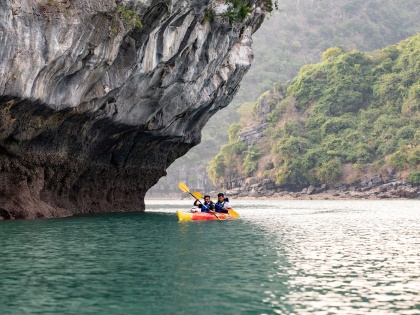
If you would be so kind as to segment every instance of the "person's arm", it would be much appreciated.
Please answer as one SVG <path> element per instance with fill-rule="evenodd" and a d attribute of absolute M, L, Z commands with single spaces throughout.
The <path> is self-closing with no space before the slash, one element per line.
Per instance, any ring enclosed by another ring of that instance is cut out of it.
<path fill-rule="evenodd" d="M 225 201 L 223 204 L 223 205 L 220 210 L 221 213 L 228 213 L 228 209 L 231 208 L 228 202 Z"/>
<path fill-rule="evenodd" d="M 197 198 L 194 202 L 194 206 L 200 206 L 199 201 Z"/>
<path fill-rule="evenodd" d="M 224 206 L 221 208 L 224 210 L 229 210 L 227 209 L 232 208 L 229 203 L 230 202 L 224 202 Z"/>
<path fill-rule="evenodd" d="M 202 209 L 202 204 L 201 203 L 197 204 L 197 200 L 198 201 L 197 199 L 194 203 L 194 205 L 198 207 L 200 209 Z"/>

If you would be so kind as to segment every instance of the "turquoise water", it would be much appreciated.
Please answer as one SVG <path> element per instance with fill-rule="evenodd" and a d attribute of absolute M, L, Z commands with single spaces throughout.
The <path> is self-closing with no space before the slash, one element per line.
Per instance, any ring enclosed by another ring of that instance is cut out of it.
<path fill-rule="evenodd" d="M 175 209 L 189 209 L 191 201 L 158 201 L 148 200 L 146 213 L 121 213 L 35 221 L 0 221 L 0 314 L 262 314 L 420 314 L 420 201 L 231 201 L 242 217 L 236 221 L 177 222 Z"/>

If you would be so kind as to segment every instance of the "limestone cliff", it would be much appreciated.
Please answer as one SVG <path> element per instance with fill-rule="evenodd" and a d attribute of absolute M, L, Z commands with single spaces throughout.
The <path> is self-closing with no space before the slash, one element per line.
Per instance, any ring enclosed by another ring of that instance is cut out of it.
<path fill-rule="evenodd" d="M 262 24 L 264 14 L 263 1 L 249 1 L 253 10 L 246 20 L 231 25 L 228 20 L 213 12 L 223 12 L 226 6 L 223 0 L 182 1 L 54 0 L 1 0 L 0 8 L 0 216 L 19 218 L 59 217 L 78 213 L 144 210 L 144 194 L 165 173 L 168 166 L 200 141 L 200 131 L 211 116 L 230 102 L 253 59 L 251 34 Z M 137 20 L 141 21 L 142 27 L 138 27 Z"/>

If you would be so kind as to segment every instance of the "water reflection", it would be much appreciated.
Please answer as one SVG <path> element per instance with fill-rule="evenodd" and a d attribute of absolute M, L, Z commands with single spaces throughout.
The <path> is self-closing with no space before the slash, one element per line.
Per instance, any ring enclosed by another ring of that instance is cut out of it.
<path fill-rule="evenodd" d="M 330 203 L 322 203 L 318 210 L 312 205 L 306 209 L 307 203 L 301 203 L 301 209 L 289 210 L 287 202 L 276 209 L 282 216 L 273 216 L 273 209 L 270 205 L 263 210 L 268 218 L 272 216 L 270 220 L 256 219 L 255 223 L 264 227 L 280 247 L 273 246 L 272 250 L 277 251 L 279 259 L 274 262 L 278 267 L 276 272 L 268 276 L 269 289 L 265 293 L 263 302 L 269 305 L 274 312 L 281 314 L 403 314 L 420 314 L 420 280 L 420 216 L 413 206 L 417 202 L 407 202 L 405 207 L 392 208 L 392 202 L 385 208 L 383 203 L 353 204 L 354 210 L 335 208 L 338 204 Z"/>

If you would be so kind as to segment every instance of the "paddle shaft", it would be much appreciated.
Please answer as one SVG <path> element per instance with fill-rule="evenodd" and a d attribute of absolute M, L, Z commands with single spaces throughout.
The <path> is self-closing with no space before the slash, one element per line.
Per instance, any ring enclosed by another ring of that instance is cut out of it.
<path fill-rule="evenodd" d="M 207 206 L 206 206 L 198 199 L 194 196 L 194 195 L 190 193 L 194 198 L 196 198 L 196 200 L 198 200 L 198 202 L 203 206 L 201 207 L 205 207 L 208 211 L 209 210 Z M 220 219 L 216 214 L 212 212 L 213 215 L 220 220 Z"/>

